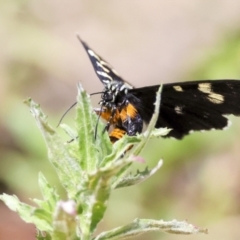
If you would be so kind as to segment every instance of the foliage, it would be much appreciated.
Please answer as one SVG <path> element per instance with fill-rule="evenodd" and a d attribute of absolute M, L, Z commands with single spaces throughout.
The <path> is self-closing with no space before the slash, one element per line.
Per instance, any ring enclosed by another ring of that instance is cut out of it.
<path fill-rule="evenodd" d="M 61 200 L 57 192 L 48 182 L 42 173 L 39 174 L 39 185 L 44 200 L 32 199 L 38 205 L 35 207 L 23 203 L 15 196 L 3 194 L 0 197 L 11 210 L 16 211 L 25 222 L 34 223 L 38 231 L 37 235 L 37 239 L 46 240 L 53 239 L 63 240 L 90 239 L 100 240 L 107 239 L 122 239 L 151 231 L 163 231 L 171 233 L 184 234 L 198 233 L 201 232 L 206 233 L 207 230 L 198 228 L 184 221 L 180 222 L 175 220 L 167 222 L 162 220 L 142 219 L 136 219 L 132 222 L 120 227 L 101 233 L 94 237 L 93 234 L 98 224 L 102 219 L 106 210 L 111 191 L 117 188 L 131 186 L 141 182 L 153 175 L 162 165 L 161 159 L 156 167 L 151 170 L 137 171 L 137 174 L 129 174 L 128 171 L 133 162 L 141 162 L 142 160 L 138 155 L 146 144 L 149 138 L 163 135 L 168 133 L 169 129 L 154 129 L 157 118 L 160 101 L 161 89 L 158 91 L 155 112 L 147 129 L 144 133 L 133 137 L 125 136 L 113 145 L 110 141 L 108 135 L 104 130 L 104 125 L 100 122 L 98 126 L 96 138 L 94 138 L 97 117 L 91 107 L 89 97 L 80 85 L 78 89 L 76 127 L 76 131 L 65 125 L 61 127 L 73 138 L 67 143 L 62 140 L 54 129 L 47 123 L 47 118 L 41 110 L 39 105 L 34 102 L 30 99 L 26 101 L 46 142 L 50 162 L 54 167 L 58 175 L 59 179 L 67 194 L 67 200 Z"/>

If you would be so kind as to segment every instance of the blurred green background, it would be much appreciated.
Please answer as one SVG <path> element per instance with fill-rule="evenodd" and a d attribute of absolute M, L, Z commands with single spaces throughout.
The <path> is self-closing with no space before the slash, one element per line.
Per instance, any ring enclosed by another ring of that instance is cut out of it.
<path fill-rule="evenodd" d="M 94 50 L 115 67 L 122 76 L 136 87 L 148 85 L 196 79 L 240 78 L 240 2 L 236 0 L 229 1 L 185 0 L 156 1 L 136 0 L 81 0 L 63 1 L 0 0 L 0 169 L 0 191 L 15 194 L 23 201 L 30 203 L 29 199 L 40 197 L 37 181 L 39 171 L 43 172 L 50 182 L 61 190 L 52 167 L 48 162 L 45 145 L 28 109 L 21 101 L 30 96 L 41 105 L 44 112 L 48 114 L 50 123 L 55 126 L 65 110 L 76 100 L 76 85 L 80 81 L 89 93 L 100 91 L 103 87 L 94 72 L 87 56 L 74 34 L 78 31 L 81 36 Z M 240 129 L 240 119 L 231 117 L 233 124 L 229 130 L 192 134 L 181 141 L 160 139 L 150 142 L 142 154 L 149 166 L 154 166 L 159 158 L 164 158 L 164 165 L 158 174 L 142 184 L 134 187 L 115 191 L 112 195 L 105 218 L 99 227 L 99 231 L 106 230 L 126 223 L 137 217 L 169 220 L 173 219 L 184 220 L 209 229 L 209 235 L 182 236 L 154 233 L 144 235 L 135 239 L 160 239 L 165 240 L 186 239 L 216 239 L 220 240 L 233 239 L 240 239 L 240 143 L 239 139 Z M 0 240 L 18 239 L 33 240 L 35 235 L 35 226 L 22 222 L 17 215 L 0 203 Z M 74 110 L 65 118 L 64 123 L 73 125 Z M 93 105 L 97 106 L 98 96 L 93 96 Z M 146 166 L 138 165 L 142 169 Z"/>

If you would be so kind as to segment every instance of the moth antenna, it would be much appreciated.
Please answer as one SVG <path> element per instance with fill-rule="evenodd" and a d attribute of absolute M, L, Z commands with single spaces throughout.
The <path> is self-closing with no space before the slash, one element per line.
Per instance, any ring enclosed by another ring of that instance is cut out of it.
<path fill-rule="evenodd" d="M 100 92 L 91 93 L 90 96 L 98 94 L 101 94 L 105 92 L 102 92 L 104 91 Z"/>
<path fill-rule="evenodd" d="M 76 101 L 75 103 L 70 106 L 63 115 L 60 120 L 58 124 L 57 123 L 57 127 L 60 125 L 63 119 L 66 115 L 77 103 Z M 90 95 L 90 96 L 98 94 L 101 94 L 105 92 L 96 92 L 91 94 Z"/>
<path fill-rule="evenodd" d="M 76 102 L 70 106 L 63 115 L 60 120 L 57 126 L 58 127 L 67 113 L 78 103 Z"/>

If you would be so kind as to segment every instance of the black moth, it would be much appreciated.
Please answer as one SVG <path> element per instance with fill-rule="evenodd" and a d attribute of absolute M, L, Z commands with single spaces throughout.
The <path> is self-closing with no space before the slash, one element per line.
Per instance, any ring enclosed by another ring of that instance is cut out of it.
<path fill-rule="evenodd" d="M 163 84 L 161 99 L 160 113 L 156 124 L 156 128 L 165 127 L 172 129 L 166 136 L 180 139 L 192 131 L 208 130 L 213 129 L 223 129 L 228 126 L 228 119 L 224 116 L 229 114 L 240 115 L 240 80 L 235 80 L 226 79 L 222 80 L 209 80 L 191 81 L 167 84 Z M 132 136 L 142 132 L 143 127 L 143 123 L 149 123 L 153 113 L 155 100 L 159 85 L 135 88 L 120 77 L 116 71 L 104 60 L 98 55 L 84 42 L 78 37 L 86 51 L 92 63 L 94 69 L 98 77 L 105 87 L 99 103 L 101 107 L 97 112 L 101 117 L 107 121 L 107 131 L 110 125 L 114 128 L 110 133 L 110 137 L 113 143 L 125 134 Z"/>

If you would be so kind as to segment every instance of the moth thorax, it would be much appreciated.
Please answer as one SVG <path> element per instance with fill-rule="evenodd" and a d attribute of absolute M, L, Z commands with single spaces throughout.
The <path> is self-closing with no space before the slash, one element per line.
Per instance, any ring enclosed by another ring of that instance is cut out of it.
<path fill-rule="evenodd" d="M 111 102 L 114 103 L 119 93 L 123 91 L 123 92 L 127 93 L 128 87 L 127 89 L 123 82 L 115 81 L 113 81 L 108 84 L 107 85 L 104 90 L 103 94 L 101 96 L 103 104 L 103 105 L 107 105 L 105 104 Z"/>

